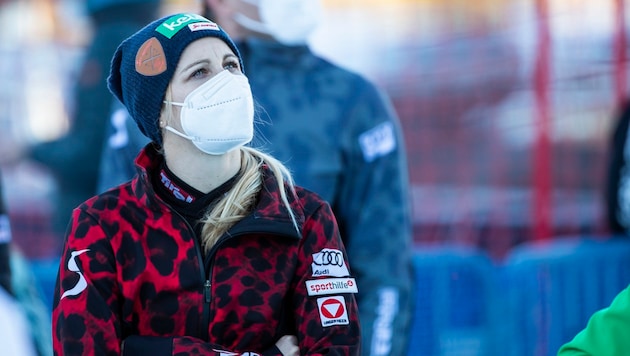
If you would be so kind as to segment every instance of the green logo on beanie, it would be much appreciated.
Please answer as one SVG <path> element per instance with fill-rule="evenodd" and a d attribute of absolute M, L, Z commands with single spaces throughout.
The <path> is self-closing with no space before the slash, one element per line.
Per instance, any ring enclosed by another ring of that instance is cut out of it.
<path fill-rule="evenodd" d="M 166 37 L 170 39 L 180 30 L 186 25 L 193 23 L 202 22 L 210 22 L 209 20 L 199 15 L 195 14 L 181 14 L 170 17 L 157 27 L 156 31 L 160 33 Z"/>

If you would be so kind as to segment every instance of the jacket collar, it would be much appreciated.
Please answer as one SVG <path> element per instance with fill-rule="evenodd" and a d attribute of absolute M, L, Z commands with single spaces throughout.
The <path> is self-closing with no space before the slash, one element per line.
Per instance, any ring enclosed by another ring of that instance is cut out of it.
<path fill-rule="evenodd" d="M 263 185 L 253 212 L 247 216 L 230 229 L 231 234 L 250 232 L 278 234 L 301 239 L 301 230 L 305 220 L 304 209 L 300 200 L 295 194 L 288 193 L 288 199 L 295 215 L 300 229 L 299 234 L 295 229 L 289 214 L 282 202 L 277 181 L 266 165 L 263 165 Z M 136 158 L 135 162 L 138 173 L 132 181 L 132 187 L 133 193 L 137 199 L 145 204 L 151 210 L 172 210 L 155 192 L 152 182 L 153 175 L 158 174 L 164 157 L 153 143 L 148 143 L 141 151 Z"/>

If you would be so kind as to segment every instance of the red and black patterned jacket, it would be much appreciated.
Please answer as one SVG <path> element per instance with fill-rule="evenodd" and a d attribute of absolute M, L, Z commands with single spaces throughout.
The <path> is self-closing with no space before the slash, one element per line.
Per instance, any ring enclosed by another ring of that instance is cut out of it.
<path fill-rule="evenodd" d="M 198 240 L 190 224 L 155 194 L 149 177 L 157 171 L 161 156 L 148 147 L 136 158 L 140 173 L 130 182 L 90 199 L 74 210 L 64 246 L 53 304 L 53 340 L 55 355 L 118 355 L 122 354 L 173 355 L 282 355 L 273 344 L 283 335 L 297 335 L 301 355 L 359 355 L 360 337 L 357 305 L 355 299 L 356 285 L 348 273 L 347 255 L 341 241 L 335 219 L 328 204 L 312 193 L 297 187 L 297 196 L 289 200 L 301 226 L 301 234 L 296 231 L 280 199 L 275 179 L 265 171 L 265 181 L 255 211 L 231 228 L 206 257 L 202 257 Z"/>

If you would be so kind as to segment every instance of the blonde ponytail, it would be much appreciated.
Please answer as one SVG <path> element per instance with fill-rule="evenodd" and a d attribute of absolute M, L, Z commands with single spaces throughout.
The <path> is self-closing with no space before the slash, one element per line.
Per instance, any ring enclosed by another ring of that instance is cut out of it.
<path fill-rule="evenodd" d="M 210 250 L 221 236 L 229 230 L 229 228 L 249 214 L 253 209 L 263 185 L 262 166 L 266 165 L 277 180 L 282 202 L 285 206 L 292 220 L 295 229 L 299 232 L 298 223 L 289 203 L 287 191 L 295 196 L 294 184 L 289 170 L 278 160 L 256 149 L 248 147 L 241 147 L 241 165 L 240 174 L 235 184 L 229 191 L 202 219 L 203 226 L 201 235 L 202 247 L 206 253 Z"/>

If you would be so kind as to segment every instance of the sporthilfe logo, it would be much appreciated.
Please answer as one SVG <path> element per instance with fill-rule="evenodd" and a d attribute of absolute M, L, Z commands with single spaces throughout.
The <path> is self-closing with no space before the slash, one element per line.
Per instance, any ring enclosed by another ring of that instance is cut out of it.
<path fill-rule="evenodd" d="M 323 279 L 309 280 L 305 282 L 307 287 L 307 292 L 309 296 L 333 294 L 350 293 L 358 293 L 358 291 L 355 279 L 349 277 L 347 278 L 329 278 Z"/>

